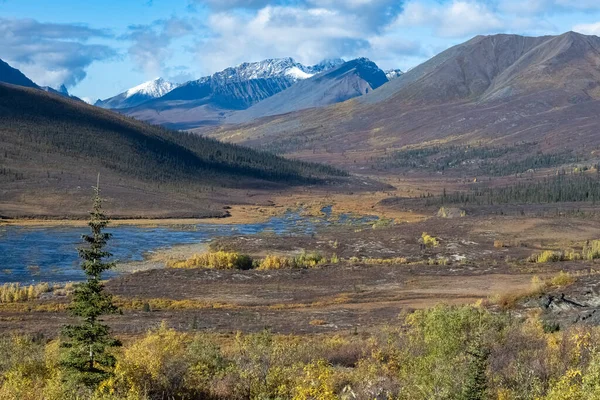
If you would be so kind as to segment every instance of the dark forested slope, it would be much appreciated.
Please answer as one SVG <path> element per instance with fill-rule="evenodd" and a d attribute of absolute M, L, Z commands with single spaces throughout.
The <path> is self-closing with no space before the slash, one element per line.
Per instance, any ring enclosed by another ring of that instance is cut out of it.
<path fill-rule="evenodd" d="M 112 112 L 67 99 L 35 89 L 0 84 L 0 141 L 2 148 L 0 155 L 0 215 L 12 204 L 28 192 L 27 198 L 38 198 L 35 191 L 45 187 L 61 193 L 84 184 L 88 187 L 96 172 L 102 171 L 110 182 L 118 182 L 124 188 L 138 187 L 170 197 L 171 193 L 213 191 L 217 188 L 257 188 L 289 185 L 322 183 L 327 179 L 345 174 L 332 168 L 320 165 L 289 160 L 274 155 L 189 134 L 175 132 L 152 126 Z M 59 200 L 66 196 L 58 195 Z"/>

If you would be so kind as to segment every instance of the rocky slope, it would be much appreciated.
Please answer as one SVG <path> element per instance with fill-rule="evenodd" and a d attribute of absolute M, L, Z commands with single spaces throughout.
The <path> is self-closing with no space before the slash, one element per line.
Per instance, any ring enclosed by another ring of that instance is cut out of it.
<path fill-rule="evenodd" d="M 0 59 L 0 82 L 27 87 L 35 88 L 39 87 L 35 83 L 28 78 L 22 73 L 19 70 L 12 67 L 7 63 Z"/>

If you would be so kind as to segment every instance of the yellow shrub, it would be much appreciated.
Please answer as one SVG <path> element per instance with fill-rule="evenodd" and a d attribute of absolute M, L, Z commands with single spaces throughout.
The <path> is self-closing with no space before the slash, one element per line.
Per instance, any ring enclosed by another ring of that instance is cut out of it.
<path fill-rule="evenodd" d="M 567 286 L 575 282 L 575 278 L 569 273 L 568 272 L 560 271 L 561 272 L 551 278 L 550 283 L 550 285 L 557 287 L 560 287 Z"/>
<path fill-rule="evenodd" d="M 184 382 L 182 376 L 185 372 L 185 361 L 190 340 L 189 335 L 170 329 L 163 323 L 157 330 L 149 332 L 144 338 L 136 341 L 124 350 L 123 354 L 119 359 L 115 368 L 115 378 L 104 385 L 103 390 L 110 393 L 117 389 L 124 393 L 141 397 L 146 394 L 170 394 L 175 397 L 179 393 Z"/>
<path fill-rule="evenodd" d="M 258 268 L 260 270 L 286 269 L 296 268 L 295 267 L 294 259 L 287 257 L 275 255 L 267 255 L 261 262 Z"/>
<path fill-rule="evenodd" d="M 430 247 L 437 247 L 439 244 L 439 240 L 436 238 L 430 235 L 425 232 L 423 232 L 422 235 L 422 241 L 425 246 Z"/>
<path fill-rule="evenodd" d="M 540 263 L 544 263 L 561 261 L 563 258 L 562 252 L 558 252 L 547 250 L 541 253 L 530 256 L 528 260 L 529 262 Z"/>
<path fill-rule="evenodd" d="M 248 269 L 252 267 L 252 259 L 248 256 L 233 252 L 218 251 L 216 252 L 209 252 L 195 255 L 189 259 L 171 262 L 167 265 L 172 268 L 200 268 L 198 267 L 213 269 Z"/>
<path fill-rule="evenodd" d="M 583 249 L 582 256 L 584 259 L 589 260 L 593 260 L 599 258 L 600 258 L 600 240 L 594 240 L 587 242 Z"/>
<path fill-rule="evenodd" d="M 22 286 L 18 283 L 6 283 L 0 287 L 0 303 L 10 303 L 26 301 L 37 299 L 42 294 L 51 291 L 52 289 L 48 283 L 44 283 L 26 286 Z"/>
<path fill-rule="evenodd" d="M 307 400 L 311 399 L 326 400 L 333 400 L 338 399 L 335 392 L 333 377 L 333 368 L 324 361 L 320 360 L 309 364 L 304 367 L 304 375 L 299 377 L 294 390 L 293 400 Z"/>

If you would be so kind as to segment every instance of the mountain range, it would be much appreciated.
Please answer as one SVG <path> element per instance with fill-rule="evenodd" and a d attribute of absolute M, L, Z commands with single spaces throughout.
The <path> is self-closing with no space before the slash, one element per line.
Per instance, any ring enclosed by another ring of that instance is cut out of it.
<path fill-rule="evenodd" d="M 347 63 L 341 59 L 325 60 L 318 64 L 310 66 L 303 65 L 291 58 L 281 58 L 241 64 L 202 78 L 182 84 L 176 87 L 161 79 L 146 83 L 106 100 L 98 101 L 96 105 L 117 110 L 122 113 L 152 123 L 178 129 L 189 129 L 201 126 L 219 125 L 230 121 L 238 121 L 307 108 L 321 106 L 345 100 L 360 95 L 379 86 L 388 80 L 385 73 L 367 59 L 353 60 Z M 287 94 L 278 98 L 286 101 L 286 106 L 280 109 L 272 106 L 276 101 L 261 107 L 252 107 L 282 92 Z M 301 93 L 310 94 L 297 101 L 295 94 Z M 322 75 L 337 69 L 341 70 L 337 73 Z M 151 88 L 141 95 L 141 88 Z M 368 70 L 377 69 L 377 76 Z M 294 93 L 286 91 L 294 86 Z M 302 82 L 301 89 L 295 87 Z M 239 112 L 251 108 L 248 112 Z"/>
<path fill-rule="evenodd" d="M 360 163 L 368 163 L 363 155 L 374 155 L 409 146 L 431 146 L 482 143 L 498 145 L 526 142 L 536 143 L 539 150 L 549 152 L 570 149 L 587 153 L 600 145 L 597 127 L 600 123 L 600 37 L 569 32 L 556 36 L 530 37 L 503 34 L 477 37 L 445 51 L 367 94 L 342 103 L 300 111 L 283 116 L 270 116 L 243 124 L 196 130 L 219 139 L 322 161 L 336 162 L 354 156 Z M 334 157 L 334 153 L 344 153 L 345 157 Z"/>
<path fill-rule="evenodd" d="M 448 49 L 409 71 L 392 70 L 383 71 L 368 59 L 332 60 L 307 67 L 290 58 L 265 60 L 260 62 L 243 64 L 178 86 L 160 79 L 139 86 L 98 104 L 118 108 L 119 113 L 169 127 L 188 130 L 222 140 L 318 161 L 345 163 L 353 156 L 359 167 L 378 154 L 405 148 L 480 143 L 494 146 L 526 142 L 536 144 L 538 150 L 548 152 L 567 149 L 584 152 L 599 146 L 596 128 L 600 122 L 600 37 L 568 32 L 562 35 L 534 37 L 502 34 L 477 37 Z M 1 62 L 0 80 L 27 87 L 39 87 L 17 70 Z M 331 157 L 342 152 L 345 157 Z"/>

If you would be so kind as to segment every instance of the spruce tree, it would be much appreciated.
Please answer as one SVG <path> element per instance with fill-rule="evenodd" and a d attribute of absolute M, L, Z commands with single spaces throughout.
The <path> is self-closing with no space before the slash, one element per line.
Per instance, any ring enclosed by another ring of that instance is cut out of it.
<path fill-rule="evenodd" d="M 466 380 L 462 389 L 462 394 L 459 398 L 462 400 L 484 400 L 488 398 L 488 389 L 486 372 L 488 365 L 489 351 L 483 343 L 480 332 L 479 332 L 467 350 L 467 355 L 469 356 Z"/>
<path fill-rule="evenodd" d="M 69 309 L 69 313 L 80 320 L 79 324 L 65 326 L 62 333 L 64 338 L 63 347 L 67 348 L 61 363 L 68 370 L 76 374 L 77 379 L 89 386 L 94 386 L 110 375 L 115 363 L 115 358 L 110 352 L 110 348 L 120 346 L 120 342 L 111 336 L 109 327 L 102 323 L 101 315 L 118 313 L 118 308 L 113 304 L 112 296 L 104 291 L 104 286 L 101 279 L 102 273 L 114 267 L 114 263 L 104 261 L 112 255 L 104 249 L 112 234 L 103 232 L 109 222 L 102 210 L 102 200 L 100 196 L 99 184 L 94 188 L 93 209 L 90 213 L 90 220 L 88 224 L 92 234 L 82 235 L 86 245 L 78 248 L 79 255 L 82 260 L 81 267 L 86 275 L 86 281 L 76 286 Z"/>

